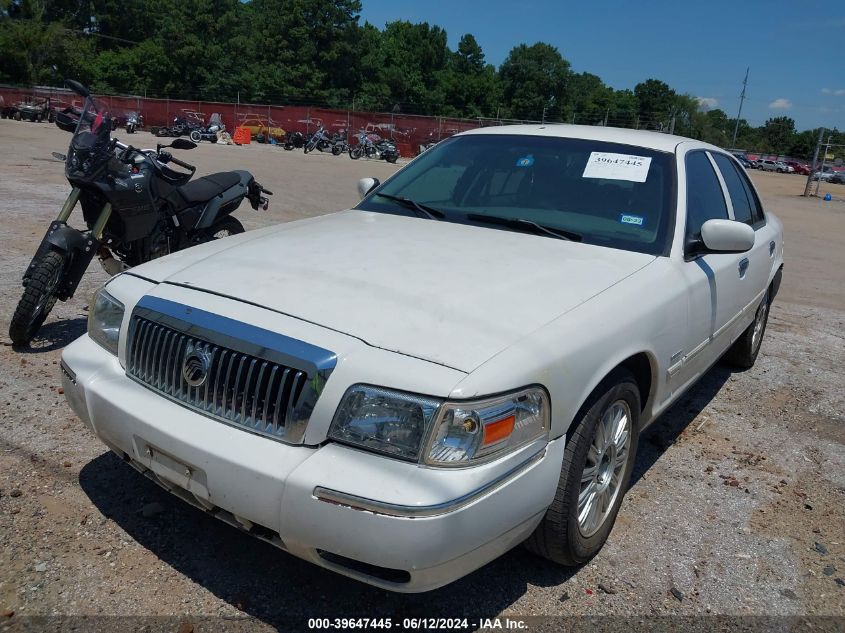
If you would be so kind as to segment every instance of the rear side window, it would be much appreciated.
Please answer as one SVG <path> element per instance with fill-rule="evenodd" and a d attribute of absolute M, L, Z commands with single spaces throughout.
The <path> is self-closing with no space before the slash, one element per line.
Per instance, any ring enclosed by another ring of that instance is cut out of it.
<path fill-rule="evenodd" d="M 727 187 L 730 198 L 732 203 L 735 219 L 746 224 L 753 225 L 752 205 L 748 197 L 748 193 L 742 183 L 740 175 L 737 170 L 734 161 L 722 154 L 714 153 L 712 155 L 721 173 Z"/>
<path fill-rule="evenodd" d="M 701 151 L 688 153 L 685 160 L 687 183 L 687 216 L 686 235 L 688 239 L 699 239 L 703 223 L 710 219 L 728 219 L 727 207 L 721 186 L 711 163 L 705 152 Z"/>

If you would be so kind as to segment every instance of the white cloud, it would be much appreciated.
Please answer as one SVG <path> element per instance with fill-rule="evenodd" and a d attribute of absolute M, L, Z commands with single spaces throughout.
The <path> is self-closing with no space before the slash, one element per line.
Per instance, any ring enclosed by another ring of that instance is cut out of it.
<path fill-rule="evenodd" d="M 784 109 L 784 110 L 792 108 L 792 103 L 788 99 L 784 98 L 778 98 L 771 102 L 768 107 L 771 109 Z"/>
<path fill-rule="evenodd" d="M 824 88 L 820 91 L 824 94 L 829 95 L 841 96 L 845 96 L 845 89 L 836 89 Z"/>
<path fill-rule="evenodd" d="M 704 110 L 708 110 L 716 108 L 719 104 L 718 99 L 711 97 L 696 97 L 700 108 Z"/>

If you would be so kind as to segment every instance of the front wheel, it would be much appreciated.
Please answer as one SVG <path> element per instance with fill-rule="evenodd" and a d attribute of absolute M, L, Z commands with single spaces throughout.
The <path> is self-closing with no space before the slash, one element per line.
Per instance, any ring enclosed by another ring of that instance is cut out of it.
<path fill-rule="evenodd" d="M 304 152 L 305 154 L 309 153 L 314 150 L 317 146 L 318 142 L 319 141 L 315 140 L 312 142 L 307 143 L 304 147 Z"/>
<path fill-rule="evenodd" d="M 532 552 L 563 565 L 580 565 L 591 559 L 604 545 L 613 526 L 629 482 L 637 451 L 640 404 L 639 388 L 633 375 L 625 369 L 616 369 L 593 392 L 573 422 L 574 430 L 567 439 L 556 495 L 545 516 L 524 545 Z"/>
<path fill-rule="evenodd" d="M 349 154 L 350 158 L 356 160 L 362 157 L 363 151 L 361 147 L 355 147 L 349 149 Z"/>
<path fill-rule="evenodd" d="M 199 131 L 195 130 L 194 130 L 190 132 L 189 136 L 190 140 L 196 143 L 197 143 L 201 142 L 202 138 L 202 137 Z"/>
<path fill-rule="evenodd" d="M 10 323 L 9 334 L 13 344 L 17 346 L 28 344 L 44 322 L 54 306 L 57 298 L 56 294 L 65 266 L 65 257 L 57 251 L 50 250 L 36 264 L 27 284 Z"/>

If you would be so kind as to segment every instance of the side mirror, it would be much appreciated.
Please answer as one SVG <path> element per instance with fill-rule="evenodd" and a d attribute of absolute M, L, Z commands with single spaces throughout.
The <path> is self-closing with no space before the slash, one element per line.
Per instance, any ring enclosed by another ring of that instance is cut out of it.
<path fill-rule="evenodd" d="M 371 191 L 380 185 L 379 179 L 370 177 L 366 177 L 359 180 L 357 185 L 357 189 L 360 197 L 362 199 L 368 195 Z"/>
<path fill-rule="evenodd" d="M 735 220 L 719 219 L 711 219 L 703 223 L 701 230 L 702 240 L 707 251 L 723 253 L 739 253 L 746 252 L 753 247 L 755 240 L 755 233 L 751 226 Z"/>
<path fill-rule="evenodd" d="M 180 150 L 190 150 L 196 148 L 197 144 L 187 139 L 181 138 L 176 138 L 170 145 L 170 147 Z"/>
<path fill-rule="evenodd" d="M 81 97 L 86 98 L 90 95 L 90 91 L 83 85 L 77 81 L 69 79 L 65 79 L 65 85 Z"/>

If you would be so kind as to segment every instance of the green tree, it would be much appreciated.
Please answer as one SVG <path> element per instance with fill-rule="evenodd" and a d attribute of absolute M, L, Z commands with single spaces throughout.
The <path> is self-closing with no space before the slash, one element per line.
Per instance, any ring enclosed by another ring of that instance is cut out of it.
<path fill-rule="evenodd" d="M 654 79 L 649 79 L 644 82 L 637 84 L 633 90 L 638 102 L 638 113 L 641 127 L 658 128 L 667 125 L 672 113 L 672 109 L 675 104 L 676 93 L 665 82 Z"/>
<path fill-rule="evenodd" d="M 560 54 L 557 48 L 549 44 L 538 42 L 531 46 L 522 44 L 513 48 L 499 70 L 504 104 L 510 117 L 520 119 L 540 120 L 543 115 L 552 120 L 562 118 L 565 113 L 565 97 L 567 81 L 570 77 L 570 64 Z"/>

